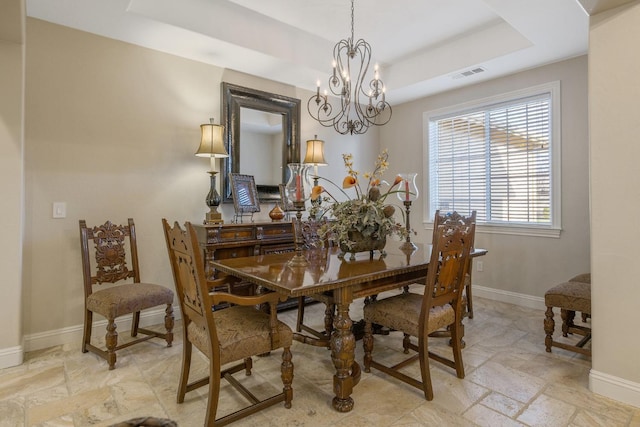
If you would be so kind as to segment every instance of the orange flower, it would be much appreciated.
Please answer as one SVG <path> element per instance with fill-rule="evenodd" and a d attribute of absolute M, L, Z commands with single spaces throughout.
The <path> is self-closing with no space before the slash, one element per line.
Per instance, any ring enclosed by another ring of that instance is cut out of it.
<path fill-rule="evenodd" d="M 342 187 L 345 189 L 353 187 L 357 184 L 357 180 L 355 177 L 348 175 L 350 176 L 345 177 L 343 181 Z"/>
<path fill-rule="evenodd" d="M 313 201 L 314 201 L 318 199 L 323 191 L 324 191 L 324 188 L 321 186 L 315 186 L 312 188 L 311 199 Z"/>
<path fill-rule="evenodd" d="M 370 185 L 373 186 L 379 186 L 380 184 L 380 179 L 375 178 L 377 179 L 373 179 L 370 181 Z"/>
<path fill-rule="evenodd" d="M 397 175 L 395 178 L 394 182 L 392 186 L 392 187 L 397 185 L 403 181 L 401 180 L 403 180 L 401 176 Z"/>

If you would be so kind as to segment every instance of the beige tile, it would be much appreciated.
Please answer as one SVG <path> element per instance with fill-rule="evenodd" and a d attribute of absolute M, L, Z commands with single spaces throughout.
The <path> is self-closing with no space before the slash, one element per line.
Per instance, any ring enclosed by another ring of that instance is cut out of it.
<path fill-rule="evenodd" d="M 0 384 L 0 401 L 9 397 L 24 396 L 39 390 L 45 389 L 64 384 L 65 379 L 64 374 L 64 370 L 62 363 L 58 362 L 56 366 L 40 368 L 26 371 L 15 371 L 11 374 L 3 375 Z"/>
<path fill-rule="evenodd" d="M 466 379 L 484 387 L 491 389 L 521 402 L 527 402 L 533 397 L 538 394 L 545 384 L 543 380 L 518 370 L 511 368 L 497 362 L 489 361 L 475 370 L 465 378 Z"/>
<path fill-rule="evenodd" d="M 416 420 L 421 426 L 429 425 L 438 426 L 465 427 L 474 426 L 475 424 L 466 419 L 459 413 L 449 410 L 438 405 L 432 405 L 432 402 L 425 402 L 409 414 L 411 418 Z M 399 423 L 407 417 L 405 417 L 393 425 L 404 425 Z"/>
<path fill-rule="evenodd" d="M 579 409 L 571 424 L 572 426 L 583 427 L 617 427 L 632 426 L 633 424 L 626 421 L 616 420 L 599 413 L 587 410 Z"/>
<path fill-rule="evenodd" d="M 64 415 L 78 413 L 86 411 L 93 411 L 96 406 L 101 406 L 108 402 L 112 402 L 114 409 L 115 405 L 109 387 L 102 387 L 97 389 L 77 394 L 72 396 L 42 404 L 29 407 L 27 411 L 28 424 L 39 424 L 49 420 L 56 419 Z"/>
<path fill-rule="evenodd" d="M 568 425 L 573 416 L 576 411 L 576 407 L 545 395 L 541 395 L 530 404 L 517 419 L 519 421 L 531 426 L 551 427 Z"/>
<path fill-rule="evenodd" d="M 524 406 L 524 404 L 513 399 L 507 397 L 498 393 L 491 393 L 483 399 L 480 403 L 485 406 L 493 410 L 509 417 L 513 417 L 519 413 Z"/>
<path fill-rule="evenodd" d="M 632 407 L 623 404 L 604 397 L 591 392 L 585 387 L 571 387 L 571 385 L 567 385 L 556 383 L 551 383 L 545 390 L 544 394 L 559 400 L 561 400 L 580 408 L 595 412 L 613 420 L 616 422 L 627 422 L 632 415 L 634 411 Z"/>
<path fill-rule="evenodd" d="M 465 419 L 478 425 L 484 427 L 525 427 L 525 425 L 506 416 L 494 411 L 483 405 L 475 405 L 464 414 Z"/>
<path fill-rule="evenodd" d="M 39 424 L 33 426 L 37 427 L 72 427 L 78 424 L 76 424 L 73 419 L 73 416 L 69 414 L 69 415 L 62 416 L 55 419 L 48 420 Z"/>
<path fill-rule="evenodd" d="M 12 399 L 8 399 L 0 401 L 0 427 L 16 427 L 23 426 L 25 421 L 25 411 L 24 398 L 17 397 Z"/>

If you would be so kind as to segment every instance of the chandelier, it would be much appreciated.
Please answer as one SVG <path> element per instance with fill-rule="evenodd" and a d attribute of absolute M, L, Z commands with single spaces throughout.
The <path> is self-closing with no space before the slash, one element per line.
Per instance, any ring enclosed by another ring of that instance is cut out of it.
<path fill-rule="evenodd" d="M 379 77 L 378 65 L 374 66 L 374 77 L 365 85 L 365 81 L 371 58 L 371 47 L 365 40 L 361 39 L 354 43 L 354 0 L 351 0 L 351 38 L 340 40 L 335 46 L 333 52 L 333 71 L 328 81 L 329 89 L 334 96 L 339 97 L 339 108 L 331 103 L 326 89 L 322 95 L 320 91 L 320 81 L 317 82 L 317 92 L 309 100 L 307 104 L 309 114 L 323 126 L 332 127 L 340 134 L 364 134 L 372 125 L 379 126 L 386 124 L 390 120 L 392 112 L 391 106 L 385 99 L 385 85 Z"/>

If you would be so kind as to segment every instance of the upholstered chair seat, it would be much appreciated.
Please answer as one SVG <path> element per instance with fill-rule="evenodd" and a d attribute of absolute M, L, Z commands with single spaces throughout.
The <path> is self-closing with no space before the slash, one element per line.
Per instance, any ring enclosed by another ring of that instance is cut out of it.
<path fill-rule="evenodd" d="M 568 310 L 577 311 L 591 314 L 591 284 L 583 282 L 570 281 L 554 286 L 545 293 L 545 306 L 558 307 Z"/>
<path fill-rule="evenodd" d="M 290 347 L 292 343 L 292 330 L 281 321 L 277 321 L 277 331 L 276 335 L 279 339 L 279 345 L 272 346 L 270 322 L 270 315 L 252 307 L 240 306 L 233 306 L 222 310 L 215 311 L 213 315 L 216 327 L 220 351 L 220 363 L 223 364 L 247 358 L 260 353 L 267 353 L 281 346 Z M 210 350 L 209 337 L 205 329 L 198 326 L 193 322 L 188 325 L 188 333 L 192 344 L 209 357 L 211 357 Z"/>
<path fill-rule="evenodd" d="M 146 309 L 165 304 L 172 304 L 174 296 L 172 291 L 165 287 L 156 284 L 146 283 L 138 283 L 134 285 L 125 286 L 117 286 L 93 292 L 86 300 L 87 309 L 108 318 L 115 318 L 128 313 L 137 312 Z"/>
<path fill-rule="evenodd" d="M 375 324 L 382 324 L 392 330 L 401 330 L 414 337 L 419 336 L 419 322 L 423 296 L 419 294 L 409 293 L 405 293 L 379 300 L 374 304 L 365 305 L 364 310 L 364 317 Z M 432 307 L 429 312 L 429 320 L 427 329 L 425 332 L 429 334 L 453 323 L 455 319 L 455 313 L 453 308 L 449 303 L 441 306 Z"/>

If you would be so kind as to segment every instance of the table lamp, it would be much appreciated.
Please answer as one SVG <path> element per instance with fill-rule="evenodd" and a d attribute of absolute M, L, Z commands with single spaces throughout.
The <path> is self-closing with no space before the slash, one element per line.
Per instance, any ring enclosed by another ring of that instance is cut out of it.
<path fill-rule="evenodd" d="M 327 164 L 324 158 L 324 141 L 318 139 L 316 134 L 312 140 L 307 140 L 307 145 L 305 157 L 303 161 L 304 164 L 314 165 L 314 171 L 313 175 L 314 181 L 314 186 L 317 185 L 318 179 L 318 166 L 326 166 Z"/>
<path fill-rule="evenodd" d="M 305 157 L 303 161 L 304 164 L 313 165 L 314 168 L 313 173 L 313 185 L 317 187 L 319 178 L 318 173 L 318 166 L 326 166 L 327 164 L 324 158 L 324 141 L 318 139 L 316 134 L 312 140 L 307 140 L 307 145 Z M 322 201 L 319 196 L 317 199 L 312 201 L 312 205 L 318 208 Z"/>
<path fill-rule="evenodd" d="M 225 158 L 229 156 L 224 146 L 223 140 L 224 126 L 214 124 L 214 119 L 210 118 L 210 124 L 201 124 L 201 140 L 200 145 L 195 155 L 199 157 L 210 157 L 211 169 L 208 173 L 210 174 L 210 189 L 205 199 L 206 203 L 210 210 L 205 217 L 204 224 L 220 224 L 224 222 L 221 215 L 217 210 L 218 206 L 220 205 L 221 199 L 216 189 L 216 176 L 215 159 L 220 158 Z"/>

